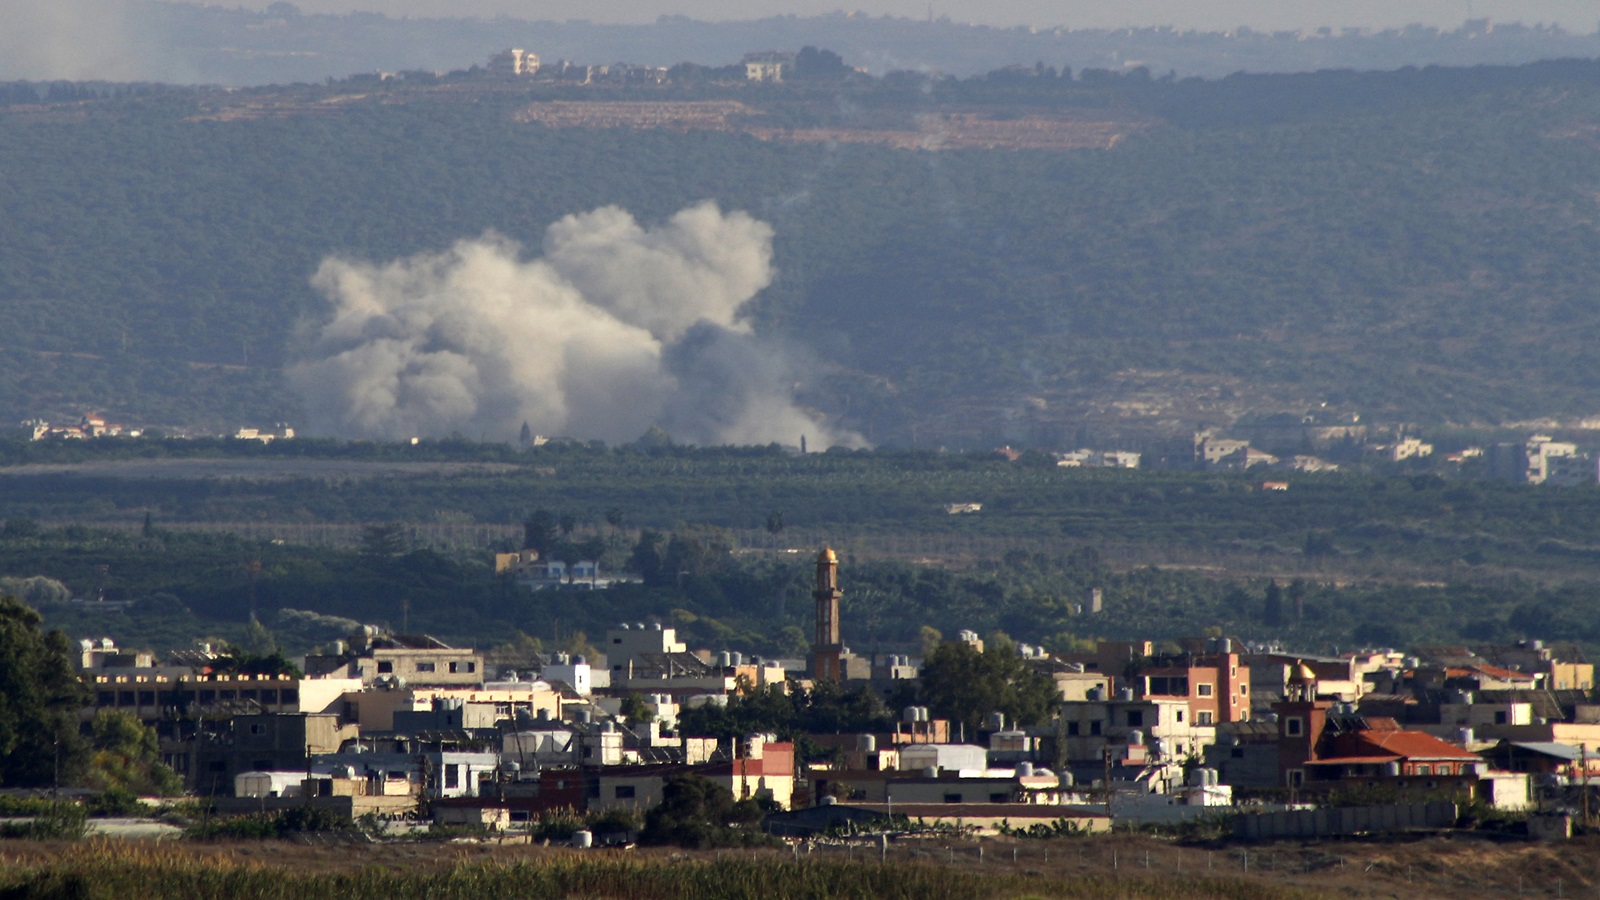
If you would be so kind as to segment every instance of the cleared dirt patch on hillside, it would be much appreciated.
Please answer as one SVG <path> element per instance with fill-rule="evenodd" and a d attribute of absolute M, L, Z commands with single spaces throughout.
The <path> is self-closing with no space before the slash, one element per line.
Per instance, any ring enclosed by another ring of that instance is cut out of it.
<path fill-rule="evenodd" d="M 985 112 L 954 110 L 917 115 L 914 128 L 774 127 L 763 123 L 762 112 L 738 101 L 710 100 L 677 102 L 555 101 L 532 104 L 516 113 L 514 120 L 557 128 L 707 130 L 749 134 L 763 140 L 808 143 L 859 143 L 920 150 L 961 149 L 1051 150 L 1110 149 L 1128 135 L 1153 126 L 1153 121 L 1132 117 L 1088 117 L 1067 112 L 1017 116 L 996 115 Z"/>

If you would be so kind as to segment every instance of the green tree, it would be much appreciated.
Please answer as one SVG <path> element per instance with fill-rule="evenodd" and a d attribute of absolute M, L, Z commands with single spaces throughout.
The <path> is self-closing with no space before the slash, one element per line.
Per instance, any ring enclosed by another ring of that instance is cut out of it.
<path fill-rule="evenodd" d="M 221 654 L 211 661 L 210 668 L 213 672 L 223 673 L 259 675 L 286 675 L 301 678 L 303 674 L 295 664 L 283 655 L 281 649 L 274 648 L 269 654 L 252 654 L 237 647 L 226 646 Z"/>
<path fill-rule="evenodd" d="M 11 597 L 0 597 L 0 787 L 41 787 L 53 784 L 59 775 L 61 782 L 71 782 L 83 766 L 86 750 L 77 727 L 79 711 L 90 701 L 89 693 L 73 669 L 70 642 L 58 631 L 43 633 L 39 613 Z"/>
<path fill-rule="evenodd" d="M 629 723 L 650 721 L 656 716 L 643 699 L 643 695 L 637 692 L 630 692 L 623 697 L 620 708 L 620 713 Z"/>
<path fill-rule="evenodd" d="M 272 632 L 263 625 L 253 614 L 240 640 L 240 648 L 243 652 L 252 656 L 268 656 L 278 651 L 278 644 Z"/>
<path fill-rule="evenodd" d="M 670 844 L 701 849 L 719 846 L 733 846 L 764 842 L 764 836 L 748 827 L 761 820 L 762 809 L 755 800 L 735 800 L 729 789 L 700 776 L 686 775 L 670 778 L 663 787 L 662 802 L 646 813 L 644 829 L 640 832 L 640 842 L 646 844 Z"/>
<path fill-rule="evenodd" d="M 172 769 L 160 761 L 158 742 L 154 730 L 126 711 L 103 709 L 98 711 L 91 725 L 91 756 L 85 782 L 90 786 L 103 791 L 127 792 L 136 795 L 155 795 L 168 796 L 181 792 L 182 781 Z"/>
<path fill-rule="evenodd" d="M 1275 627 L 1283 624 L 1283 605 L 1282 590 L 1275 579 L 1271 579 L 1266 589 L 1263 611 L 1263 622 L 1268 626 Z"/>
<path fill-rule="evenodd" d="M 376 558 L 386 558 L 398 556 L 406 552 L 409 541 L 405 527 L 398 525 L 372 525 L 364 528 L 361 547 L 364 555 Z"/>
<path fill-rule="evenodd" d="M 1047 721 L 1059 702 L 1059 697 L 1051 680 L 1028 665 L 1015 651 L 1014 646 L 1005 643 L 989 646 L 981 653 L 965 642 L 946 642 L 925 659 L 921 670 L 922 696 L 931 710 L 940 716 L 976 729 L 990 712 L 1000 712 L 1020 724 L 1031 725 Z"/>
<path fill-rule="evenodd" d="M 543 560 L 557 539 L 557 517 L 550 510 L 540 508 L 534 511 L 523 521 L 524 535 L 523 548 L 535 550 Z"/>

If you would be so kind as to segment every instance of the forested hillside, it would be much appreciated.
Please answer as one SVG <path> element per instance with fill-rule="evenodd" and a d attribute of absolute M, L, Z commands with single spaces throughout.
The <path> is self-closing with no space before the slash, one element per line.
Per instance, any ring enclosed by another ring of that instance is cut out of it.
<path fill-rule="evenodd" d="M 507 91 L 333 85 L 251 93 L 165 91 L 0 107 L 0 414 L 9 419 L 95 409 L 146 422 L 230 425 L 301 417 L 280 370 L 297 352 L 296 324 L 326 311 L 308 279 L 328 255 L 384 262 L 493 230 L 537 248 L 546 227 L 563 216 L 614 203 L 650 224 L 706 198 L 772 224 L 775 279 L 749 311 L 758 331 L 798 346 L 814 364 L 799 397 L 879 444 L 1068 440 L 1084 421 L 1176 430 L 1254 410 L 1296 410 L 1330 399 L 1383 419 L 1471 422 L 1595 413 L 1597 309 L 1600 94 L 1589 63 L 1519 69 L 1235 79 L 1212 83 L 1088 78 L 1021 83 L 849 84 L 736 95 L 778 120 L 859 128 L 975 107 L 997 117 L 1032 109 L 1087 111 L 1132 124 L 1110 150 L 911 152 L 857 144 L 759 140 L 741 132 L 556 128 L 517 121 L 517 111 L 547 98 Z"/>

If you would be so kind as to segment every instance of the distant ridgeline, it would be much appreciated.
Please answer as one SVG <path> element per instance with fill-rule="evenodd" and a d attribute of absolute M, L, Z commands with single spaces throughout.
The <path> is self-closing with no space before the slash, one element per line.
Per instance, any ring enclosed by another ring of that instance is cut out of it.
<path fill-rule="evenodd" d="M 7 173 L 0 259 L 0 417 L 58 420 L 96 410 L 128 421 L 193 425 L 305 420 L 282 374 L 332 308 L 311 279 L 329 257 L 378 265 L 408 259 L 413 282 L 432 255 L 493 230 L 534 259 L 561 218 L 615 204 L 638 219 L 647 250 L 667 218 L 705 199 L 770 226 L 771 277 L 727 331 L 747 327 L 798 365 L 770 378 L 795 387 L 794 408 L 872 443 L 908 446 L 1066 446 L 1083 427 L 1134 433 L 1172 432 L 1331 401 L 1379 420 L 1475 423 L 1595 414 L 1600 311 L 1591 295 L 1600 278 L 1600 63 L 1555 61 L 1518 67 L 1238 76 L 1208 81 L 1037 66 L 960 80 L 850 74 L 769 84 L 696 77 L 646 85 L 519 84 L 484 71 L 235 91 L 99 84 L 0 84 L 0 165 Z M 596 274 L 614 287 L 648 266 Z M 517 303 L 517 284 L 502 284 L 494 302 Z M 684 353 L 720 346 L 697 338 Z"/>
<path fill-rule="evenodd" d="M 1379 31 L 1356 28 L 1265 32 L 1241 27 L 1222 32 L 1183 30 L 1165 26 L 1137 28 L 990 27 L 937 18 L 905 18 L 838 13 L 807 17 L 783 15 L 741 21 L 707 22 L 669 15 L 645 25 L 516 20 L 512 18 L 395 18 L 368 12 L 338 15 L 304 13 L 291 3 L 275 2 L 260 10 L 153 0 L 120 0 L 113 16 L 51 18 L 53 45 L 85 48 L 80 54 L 12 53 L 0 61 L 0 77 L 111 78 L 236 86 L 318 82 L 351 74 L 460 69 L 505 46 L 529 47 L 544 59 L 664 67 L 683 62 L 720 66 L 750 51 L 811 45 L 832 49 L 854 65 L 879 75 L 896 70 L 941 72 L 964 78 L 1015 63 L 1118 70 L 1143 65 L 1153 72 L 1214 78 L 1237 72 L 1297 72 L 1345 68 L 1391 69 L 1406 66 L 1508 65 L 1546 59 L 1600 56 L 1600 34 L 1566 32 L 1561 27 L 1472 18 L 1449 30 L 1416 25 Z M 47 63 L 55 68 L 45 74 L 28 69 Z M 19 51 L 35 49 L 23 39 L 16 42 Z"/>

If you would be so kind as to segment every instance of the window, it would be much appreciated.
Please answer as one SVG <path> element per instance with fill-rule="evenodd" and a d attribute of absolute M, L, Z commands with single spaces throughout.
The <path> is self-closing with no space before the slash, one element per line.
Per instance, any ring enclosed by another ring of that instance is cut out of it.
<path fill-rule="evenodd" d="M 617 785 L 614 790 L 614 795 L 616 799 L 633 799 L 636 795 L 636 787 L 632 785 Z"/>
<path fill-rule="evenodd" d="M 276 704 L 278 701 L 278 691 L 274 689 L 261 690 L 261 702 L 265 704 Z"/>
<path fill-rule="evenodd" d="M 138 701 L 140 705 L 146 706 L 155 704 L 155 691 L 140 691 L 138 695 Z"/>
<path fill-rule="evenodd" d="M 1289 717 L 1284 719 L 1284 732 L 1286 736 L 1301 736 L 1303 732 L 1304 724 L 1302 719 L 1298 717 Z"/>
<path fill-rule="evenodd" d="M 962 795 L 959 793 L 947 793 L 943 795 L 943 802 L 949 804 L 956 804 L 962 802 Z"/>
<path fill-rule="evenodd" d="M 454 674 L 458 672 L 458 662 L 453 661 L 448 664 L 448 669 L 449 673 Z"/>
<path fill-rule="evenodd" d="M 990 803 L 1002 803 L 1010 801 L 1010 794 L 1006 792 L 996 792 L 990 794 L 989 799 Z"/>
<path fill-rule="evenodd" d="M 298 693 L 297 689 L 286 689 L 281 692 L 281 701 L 286 704 L 293 704 L 298 702 Z"/>
<path fill-rule="evenodd" d="M 393 670 L 393 662 L 388 660 L 377 662 L 377 672 L 380 674 L 392 674 Z"/>
<path fill-rule="evenodd" d="M 1102 722 L 1099 720 L 1095 720 L 1090 723 L 1090 735 L 1100 735 L 1102 732 Z"/>
<path fill-rule="evenodd" d="M 1210 711 L 1201 711 L 1197 713 L 1197 724 L 1202 725 L 1210 725 L 1214 724 L 1214 714 Z"/>
<path fill-rule="evenodd" d="M 1130 727 L 1142 727 L 1143 723 L 1143 710 L 1130 710 L 1126 712 L 1127 724 Z"/>
<path fill-rule="evenodd" d="M 1197 684 L 1197 692 L 1198 696 L 1205 697 L 1213 696 L 1213 685 L 1208 683 Z"/>
<path fill-rule="evenodd" d="M 1067 722 L 1067 736 L 1078 736 L 1080 732 L 1079 723 L 1075 721 Z"/>
<path fill-rule="evenodd" d="M 1423 775 L 1432 775 L 1432 767 L 1428 764 L 1418 764 L 1416 767 L 1416 774 Z"/>
<path fill-rule="evenodd" d="M 456 765 L 445 765 L 443 768 L 445 779 L 445 789 L 453 789 L 459 787 L 460 766 Z"/>
<path fill-rule="evenodd" d="M 216 698 L 216 692 L 213 690 L 202 690 L 199 695 L 200 702 L 205 703 L 215 702 Z"/>
<path fill-rule="evenodd" d="M 1239 692 L 1241 696 L 1248 696 L 1249 688 L 1247 684 L 1241 684 L 1240 687 Z"/>
<path fill-rule="evenodd" d="M 430 661 L 431 662 L 417 662 L 415 668 L 418 673 L 431 673 L 435 671 L 435 663 Z"/>
<path fill-rule="evenodd" d="M 1507 724 L 1507 713 L 1504 711 L 1496 711 L 1494 715 L 1496 725 L 1502 725 Z"/>
<path fill-rule="evenodd" d="M 475 673 L 476 669 L 476 663 L 472 661 L 468 661 L 465 665 L 467 673 Z"/>
<path fill-rule="evenodd" d="M 256 736 L 266 735 L 267 731 L 267 726 L 263 723 L 251 723 L 249 727 L 249 731 L 251 735 Z"/>
<path fill-rule="evenodd" d="M 1185 714 L 1183 710 L 1176 710 L 1176 721 L 1180 723 L 1184 722 Z"/>

